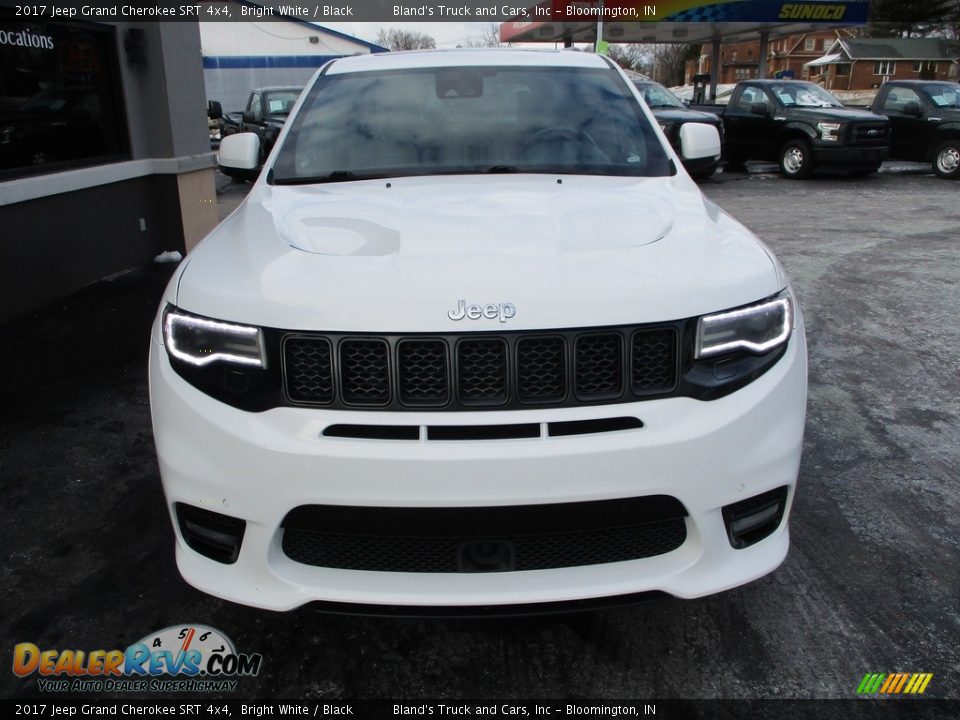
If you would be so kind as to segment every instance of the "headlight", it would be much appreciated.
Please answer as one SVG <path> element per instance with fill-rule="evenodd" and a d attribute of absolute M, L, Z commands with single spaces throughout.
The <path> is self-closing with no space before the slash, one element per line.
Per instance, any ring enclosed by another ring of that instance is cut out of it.
<path fill-rule="evenodd" d="M 842 123 L 826 123 L 822 122 L 816 124 L 821 134 L 822 141 L 838 141 L 838 134 L 842 126 Z"/>
<path fill-rule="evenodd" d="M 172 357 L 195 366 L 201 367 L 218 361 L 262 368 L 266 367 L 261 330 L 255 327 L 214 320 L 184 313 L 168 307 L 163 318 L 163 338 L 166 349 Z"/>
<path fill-rule="evenodd" d="M 793 325 L 793 303 L 789 292 L 785 290 L 771 299 L 738 309 L 704 316 L 698 320 L 695 357 L 699 359 L 738 350 L 759 354 L 765 353 L 785 342 L 790 336 Z"/>

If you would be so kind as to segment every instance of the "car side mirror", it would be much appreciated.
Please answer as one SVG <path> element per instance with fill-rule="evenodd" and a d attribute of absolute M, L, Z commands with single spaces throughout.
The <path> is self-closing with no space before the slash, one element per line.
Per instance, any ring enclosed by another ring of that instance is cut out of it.
<path fill-rule="evenodd" d="M 681 126 L 679 135 L 682 157 L 689 160 L 710 157 L 719 159 L 721 152 L 721 142 L 718 130 L 715 126 L 703 123 L 685 123 Z"/>
<path fill-rule="evenodd" d="M 921 105 L 917 102 L 907 102 L 903 107 L 903 112 L 904 114 L 916 117 L 920 116 L 922 113 Z"/>
<path fill-rule="evenodd" d="M 218 120 L 222 118 L 222 107 L 220 102 L 216 101 L 208 101 L 208 108 L 207 112 L 208 118 Z"/>
<path fill-rule="evenodd" d="M 222 139 L 219 148 L 218 163 L 220 167 L 235 170 L 253 170 L 257 168 L 259 161 L 260 141 L 256 133 L 248 133 L 233 134 Z"/>
<path fill-rule="evenodd" d="M 751 114 L 761 116 L 767 116 L 769 113 L 768 106 L 764 103 L 752 103 L 750 110 Z"/>
<path fill-rule="evenodd" d="M 253 112 L 248 110 L 247 111 L 243 111 L 242 115 L 242 119 L 244 123 L 253 123 L 257 121 Z"/>

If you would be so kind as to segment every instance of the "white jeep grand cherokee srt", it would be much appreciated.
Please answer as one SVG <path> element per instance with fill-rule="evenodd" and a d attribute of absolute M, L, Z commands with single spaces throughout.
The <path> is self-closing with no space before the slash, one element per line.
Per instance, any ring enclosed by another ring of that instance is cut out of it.
<path fill-rule="evenodd" d="M 307 86 L 245 202 L 186 257 L 165 291 L 153 331 L 150 365 L 153 422 L 164 491 L 175 530 L 178 568 L 189 583 L 223 599 L 281 611 L 312 603 L 329 610 L 420 613 L 539 612 L 668 594 L 688 598 L 732 588 L 771 572 L 789 549 L 787 519 L 798 473 L 805 416 L 806 354 L 802 323 L 786 277 L 776 259 L 751 233 L 701 195 L 630 81 L 608 59 L 584 53 L 496 50 L 396 53 L 350 57 L 329 62 Z M 256 167 L 257 137 L 237 134 L 221 143 L 220 165 L 242 169 Z M 716 129 L 694 124 L 683 127 L 682 150 L 687 158 L 720 155 Z"/>

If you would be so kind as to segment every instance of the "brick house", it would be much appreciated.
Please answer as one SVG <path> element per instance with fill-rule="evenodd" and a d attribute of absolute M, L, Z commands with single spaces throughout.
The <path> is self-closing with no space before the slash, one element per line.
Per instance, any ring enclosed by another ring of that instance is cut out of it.
<path fill-rule="evenodd" d="M 864 90 L 878 87 L 887 80 L 929 79 L 957 81 L 960 61 L 960 43 L 939 38 L 846 38 L 837 39 L 822 56 L 805 64 L 803 77 L 819 83 L 828 89 L 843 90 Z"/>
<path fill-rule="evenodd" d="M 805 64 L 820 57 L 841 38 L 850 38 L 851 32 L 844 28 L 792 34 L 784 37 L 771 39 L 768 44 L 767 61 L 767 74 L 770 78 L 779 71 L 792 71 L 795 78 L 800 78 Z M 721 65 L 717 83 L 734 83 L 738 81 L 758 77 L 759 67 L 760 40 L 725 44 L 721 46 Z M 712 74 L 711 67 L 712 46 L 708 43 L 703 45 L 699 59 L 688 61 L 685 70 L 685 82 L 690 83 L 695 74 Z"/>

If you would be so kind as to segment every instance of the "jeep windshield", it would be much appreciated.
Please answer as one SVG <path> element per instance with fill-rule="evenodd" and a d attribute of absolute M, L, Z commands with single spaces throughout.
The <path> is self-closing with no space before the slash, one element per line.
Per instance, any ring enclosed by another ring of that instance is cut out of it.
<path fill-rule="evenodd" d="M 279 184 L 299 184 L 438 174 L 542 173 L 631 176 L 665 176 L 671 173 L 669 158 L 624 80 L 614 70 L 498 66 L 494 67 L 454 67 L 346 73 L 321 76 L 310 91 L 278 153 L 270 181 Z"/>

